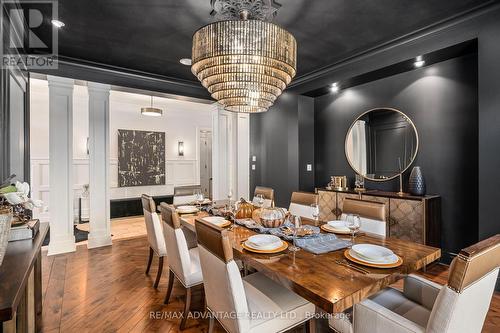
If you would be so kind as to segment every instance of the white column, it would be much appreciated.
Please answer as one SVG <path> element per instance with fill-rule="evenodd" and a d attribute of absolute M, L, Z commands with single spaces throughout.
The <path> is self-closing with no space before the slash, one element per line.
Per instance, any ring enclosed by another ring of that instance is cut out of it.
<path fill-rule="evenodd" d="M 74 232 L 73 189 L 73 93 L 74 81 L 70 79 L 50 76 L 48 76 L 49 94 L 49 156 L 50 162 L 49 166 L 50 202 L 50 241 L 48 251 L 48 255 L 76 251 Z"/>
<path fill-rule="evenodd" d="M 241 197 L 251 199 L 249 191 L 250 161 L 250 114 L 239 113 L 237 116 L 236 125 L 237 135 L 236 139 L 237 155 L 237 162 L 236 166 L 238 197 L 239 199 Z"/>
<path fill-rule="evenodd" d="M 88 239 L 88 248 L 93 248 L 111 245 L 110 213 L 109 186 L 109 157 L 110 153 L 109 142 L 109 99 L 110 85 L 88 82 L 89 108 L 89 168 L 90 172 L 89 177 L 90 199 L 90 231 Z"/>
<path fill-rule="evenodd" d="M 220 107 L 213 114 L 213 143 L 212 154 L 213 176 L 213 194 L 215 199 L 226 199 L 229 190 L 232 190 L 233 196 L 233 200 L 237 200 L 241 197 L 249 199 L 249 171 L 249 114 L 241 114 L 225 111 Z"/>

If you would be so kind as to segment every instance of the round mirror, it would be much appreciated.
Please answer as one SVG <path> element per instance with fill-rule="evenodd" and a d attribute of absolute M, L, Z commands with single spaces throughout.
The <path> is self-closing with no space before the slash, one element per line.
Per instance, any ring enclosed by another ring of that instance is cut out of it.
<path fill-rule="evenodd" d="M 357 118 L 350 127 L 346 137 L 345 146 L 345 151 L 347 159 L 349 163 L 355 172 L 370 180 L 379 181 L 383 181 L 395 178 L 410 167 L 416 156 L 418 148 L 418 136 L 416 128 L 410 118 L 400 111 L 395 109 L 385 108 L 378 108 L 367 111 Z"/>

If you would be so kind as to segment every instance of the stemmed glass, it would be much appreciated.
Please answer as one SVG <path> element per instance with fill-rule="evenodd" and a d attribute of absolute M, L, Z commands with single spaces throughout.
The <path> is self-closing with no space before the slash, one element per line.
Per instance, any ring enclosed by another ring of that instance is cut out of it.
<path fill-rule="evenodd" d="M 347 226 L 351 232 L 351 248 L 354 244 L 355 233 L 360 229 L 360 219 L 359 215 L 353 214 L 349 214 L 347 217 Z"/>
<path fill-rule="evenodd" d="M 300 216 L 297 216 L 291 215 L 291 221 L 293 226 L 292 227 L 294 232 L 293 233 L 293 245 L 289 247 L 289 249 L 291 252 L 295 252 L 300 250 L 300 249 L 296 244 L 297 232 L 300 230 L 301 226 L 301 220 Z"/>
<path fill-rule="evenodd" d="M 315 221 L 315 224 L 318 225 L 319 217 L 320 213 L 319 206 L 317 203 L 313 203 L 312 205 L 311 203 L 311 213 Z"/>
<path fill-rule="evenodd" d="M 263 207 L 264 203 L 264 196 L 262 194 L 258 194 L 255 196 L 257 205 L 261 208 Z"/>
<path fill-rule="evenodd" d="M 201 209 L 201 204 L 203 203 L 204 199 L 203 193 L 200 189 L 196 189 L 194 192 L 196 202 L 198 203 L 199 209 Z"/>

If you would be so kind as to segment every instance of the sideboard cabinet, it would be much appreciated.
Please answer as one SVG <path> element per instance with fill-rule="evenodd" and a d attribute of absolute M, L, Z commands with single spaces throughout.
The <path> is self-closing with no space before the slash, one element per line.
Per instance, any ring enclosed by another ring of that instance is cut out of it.
<path fill-rule="evenodd" d="M 318 188 L 317 191 L 319 197 L 320 213 L 320 221 L 327 221 L 339 219 L 342 214 L 344 199 L 351 198 L 384 203 L 386 208 L 387 224 L 387 235 L 401 239 L 408 240 L 423 244 L 440 247 L 441 213 L 441 203 L 440 196 L 436 195 L 416 196 L 405 194 L 401 196 L 394 192 L 386 192 L 374 190 L 369 190 L 362 192 L 329 190 L 324 188 Z"/>

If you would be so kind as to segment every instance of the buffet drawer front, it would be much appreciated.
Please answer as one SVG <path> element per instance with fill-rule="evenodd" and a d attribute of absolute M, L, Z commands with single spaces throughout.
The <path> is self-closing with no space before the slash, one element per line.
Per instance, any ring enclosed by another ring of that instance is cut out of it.
<path fill-rule="evenodd" d="M 424 202 L 415 200 L 396 199 L 390 198 L 390 205 L 389 230 L 389 235 L 396 238 L 424 244 L 425 240 L 424 219 Z"/>
<path fill-rule="evenodd" d="M 322 221 L 329 221 L 337 219 L 335 213 L 336 207 L 336 193 L 328 191 L 318 191 L 318 196 L 320 211 L 320 215 L 319 219 Z"/>

